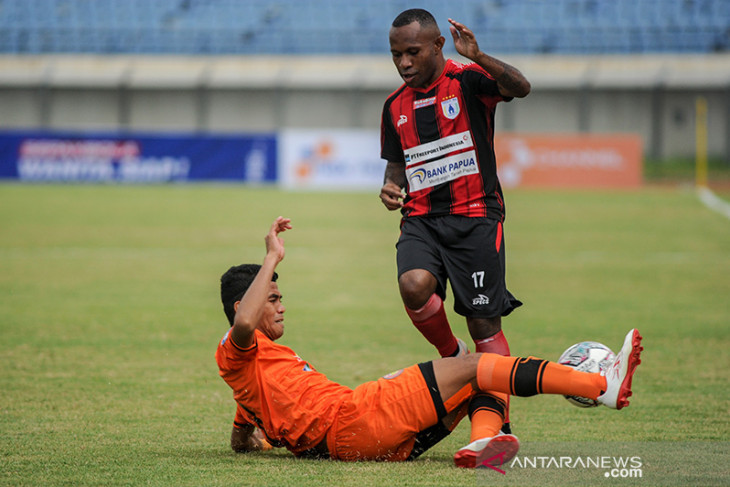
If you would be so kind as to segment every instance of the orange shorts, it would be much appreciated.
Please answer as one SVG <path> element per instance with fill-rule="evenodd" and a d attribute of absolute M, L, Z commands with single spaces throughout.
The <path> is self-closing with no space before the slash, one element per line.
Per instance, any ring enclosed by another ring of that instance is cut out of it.
<path fill-rule="evenodd" d="M 433 377 L 428 380 L 433 383 L 430 389 L 421 367 L 433 367 L 428 363 L 406 368 L 371 382 L 367 382 L 355 388 L 352 395 L 343 403 L 327 436 L 327 445 L 331 459 L 350 461 L 364 460 L 403 461 L 410 457 L 419 434 L 439 423 L 442 417 L 460 407 L 464 410 L 458 420 L 466 414 L 466 406 L 473 393 L 471 386 L 466 387 L 445 403 L 441 402 Z M 449 433 L 447 428 L 444 435 L 434 441 L 438 441 Z"/>

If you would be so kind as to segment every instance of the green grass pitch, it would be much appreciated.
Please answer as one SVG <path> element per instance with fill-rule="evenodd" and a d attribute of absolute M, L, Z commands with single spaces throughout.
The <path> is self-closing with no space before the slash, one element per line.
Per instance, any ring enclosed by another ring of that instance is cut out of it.
<path fill-rule="evenodd" d="M 469 439 L 468 421 L 418 461 L 400 464 L 296 460 L 286 450 L 237 456 L 228 447 L 234 408 L 230 390 L 218 376 L 213 353 L 227 326 L 218 297 L 218 277 L 232 264 L 262 261 L 267 226 L 278 215 L 292 217 L 294 229 L 284 235 L 288 254 L 278 269 L 287 312 L 283 341 L 333 380 L 352 386 L 436 355 L 411 325 L 401 305 L 396 286 L 394 244 L 398 234 L 398 215 L 382 208 L 376 190 L 371 193 L 302 193 L 226 185 L 157 186 L 5 185 L 0 185 L 0 485 L 302 486 L 391 485 L 499 485 L 510 480 L 519 485 L 548 485 L 547 472 L 474 472 L 454 468 L 451 455 Z M 507 285 L 526 304 L 503 322 L 514 355 L 532 355 L 555 360 L 568 345 L 591 338 L 616 349 L 629 328 L 638 327 L 644 336 L 645 354 L 635 380 L 631 407 L 621 411 L 573 408 L 561 397 L 515 398 L 512 402 L 513 428 L 524 444 L 575 443 L 577 456 L 582 444 L 679 445 L 685 469 L 670 455 L 660 456 L 657 466 L 679 485 L 727 485 L 730 396 L 730 221 L 706 209 L 690 191 L 648 188 L 638 191 L 507 191 Z M 450 296 L 446 304 L 456 334 L 467 339 L 465 321 L 453 313 Z M 720 460 L 700 469 L 691 463 L 704 454 Z M 633 485 L 619 479 L 610 485 Z"/>

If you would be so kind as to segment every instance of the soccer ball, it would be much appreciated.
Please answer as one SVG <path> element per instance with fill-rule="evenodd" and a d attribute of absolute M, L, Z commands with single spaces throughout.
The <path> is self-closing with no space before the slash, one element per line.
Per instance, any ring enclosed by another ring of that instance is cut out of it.
<path fill-rule="evenodd" d="M 615 359 L 615 355 L 611 349 L 601 343 L 589 341 L 585 341 L 573 345 L 564 351 L 558 360 L 558 363 L 573 367 L 580 371 L 595 373 L 606 369 Z M 598 406 L 600 404 L 595 400 L 583 397 L 565 395 L 564 397 L 572 404 L 576 406 L 585 408 Z"/>

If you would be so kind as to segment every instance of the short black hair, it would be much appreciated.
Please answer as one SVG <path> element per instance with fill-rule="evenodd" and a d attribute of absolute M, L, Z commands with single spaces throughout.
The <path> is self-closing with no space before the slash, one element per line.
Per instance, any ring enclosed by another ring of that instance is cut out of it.
<path fill-rule="evenodd" d="M 224 311 L 232 327 L 235 315 L 235 302 L 240 301 L 254 280 L 261 267 L 259 264 L 242 264 L 228 269 L 220 278 L 220 285 L 221 299 Z M 271 282 L 276 282 L 278 278 L 278 274 L 274 272 Z"/>
<path fill-rule="evenodd" d="M 430 26 L 434 26 L 438 28 L 438 24 L 432 14 L 426 10 L 418 8 L 409 9 L 402 12 L 395 18 L 392 24 L 392 27 L 402 27 L 410 24 L 417 21 L 422 27 Z"/>

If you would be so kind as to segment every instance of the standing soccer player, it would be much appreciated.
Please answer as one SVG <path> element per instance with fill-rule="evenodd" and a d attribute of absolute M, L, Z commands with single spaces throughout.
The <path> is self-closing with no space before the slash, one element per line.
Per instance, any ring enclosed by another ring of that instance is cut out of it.
<path fill-rule="evenodd" d="M 504 200 L 497 174 L 493 141 L 496 103 L 526 96 L 531 85 L 517 69 L 482 52 L 472 32 L 462 24 L 449 18 L 450 29 L 457 52 L 474 62 L 466 65 L 445 59 L 442 51 L 445 41 L 433 16 L 422 8 L 403 11 L 393 22 L 389 36 L 392 58 L 404 83 L 384 103 L 381 130 L 382 156 L 387 162 L 380 198 L 387 209 L 402 211 L 401 234 L 397 244 L 397 260 L 399 289 L 407 313 L 415 326 L 443 357 L 467 354 L 467 346 L 452 333 L 443 305 L 447 281 L 451 284 L 455 299 L 454 310 L 464 317 L 477 351 L 509 355 L 509 347 L 501 328 L 501 318 L 522 304 L 506 288 L 503 225 L 505 214 Z M 473 401 L 470 410 L 473 425 L 472 440 L 510 433 L 507 395 L 492 392 Z"/>

